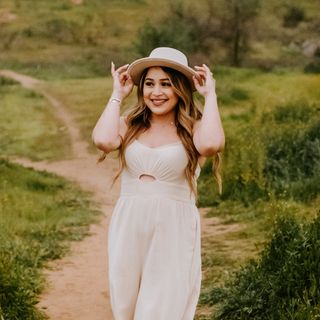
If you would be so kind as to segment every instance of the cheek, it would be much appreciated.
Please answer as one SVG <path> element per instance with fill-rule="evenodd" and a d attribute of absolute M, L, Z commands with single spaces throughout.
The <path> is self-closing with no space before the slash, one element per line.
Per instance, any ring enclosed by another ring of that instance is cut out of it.
<path fill-rule="evenodd" d="M 150 94 L 150 89 L 146 88 L 144 88 L 143 91 L 143 97 L 147 98 Z"/>
<path fill-rule="evenodd" d="M 179 98 L 178 97 L 175 93 L 172 93 L 170 96 L 170 97 L 173 103 L 174 101 L 175 105 L 177 103 Z"/>

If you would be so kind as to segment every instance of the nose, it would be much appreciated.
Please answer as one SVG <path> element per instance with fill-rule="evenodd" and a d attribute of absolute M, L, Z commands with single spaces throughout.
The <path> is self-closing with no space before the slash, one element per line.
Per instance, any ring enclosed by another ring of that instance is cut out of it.
<path fill-rule="evenodd" d="M 156 84 L 153 88 L 153 94 L 158 95 L 160 95 L 162 93 L 161 86 L 157 84 L 157 86 Z"/>

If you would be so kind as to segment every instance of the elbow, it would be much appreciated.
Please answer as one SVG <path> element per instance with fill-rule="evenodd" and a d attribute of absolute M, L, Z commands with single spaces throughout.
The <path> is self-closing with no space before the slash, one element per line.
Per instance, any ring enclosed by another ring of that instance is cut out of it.
<path fill-rule="evenodd" d="M 97 138 L 93 136 L 92 139 L 94 145 L 100 150 L 107 153 L 111 152 L 119 148 L 119 144 L 118 144 L 113 141 L 102 140 Z"/>
<path fill-rule="evenodd" d="M 201 156 L 208 157 L 214 156 L 216 154 L 223 151 L 224 149 L 225 143 L 224 138 L 223 140 L 215 142 L 216 143 L 206 143 L 201 146 L 198 150 Z"/>

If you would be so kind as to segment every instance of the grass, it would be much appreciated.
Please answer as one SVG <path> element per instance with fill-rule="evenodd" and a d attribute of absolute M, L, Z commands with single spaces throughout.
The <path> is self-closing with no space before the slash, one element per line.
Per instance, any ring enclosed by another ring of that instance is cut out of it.
<path fill-rule="evenodd" d="M 90 78 L 104 75 L 104 67 L 114 60 L 118 65 L 129 62 L 137 57 L 133 44 L 138 34 L 139 29 L 147 19 L 156 24 L 162 17 L 167 15 L 170 7 L 170 1 L 154 0 L 118 0 L 108 1 L 107 7 L 102 0 L 83 1 L 81 6 L 74 5 L 68 0 L 63 0 L 56 2 L 45 0 L 37 0 L 34 6 L 30 6 L 27 0 L 2 0 L 0 7 L 0 12 L 6 12 L 16 17 L 11 20 L 0 22 L 0 68 L 9 68 L 47 79 L 82 78 Z M 271 69 L 280 65 L 301 69 L 306 65 L 308 59 L 300 53 L 290 51 L 289 44 L 297 39 L 305 39 L 306 31 L 311 39 L 317 37 L 315 23 L 319 18 L 318 3 L 314 0 L 308 0 L 298 5 L 306 11 L 306 20 L 294 29 L 283 28 L 282 23 L 288 2 L 284 0 L 278 1 L 273 0 L 262 4 L 261 13 L 258 19 L 259 25 L 252 33 L 251 41 L 253 49 L 248 55 L 247 64 L 257 66 L 266 69 Z M 208 61 L 212 61 L 216 64 L 226 60 L 225 49 L 215 44 L 206 54 Z M 201 13 L 206 7 L 206 0 L 201 0 L 191 6 L 191 10 Z M 187 0 L 182 0 L 183 4 L 187 6 L 193 1 Z"/>
<path fill-rule="evenodd" d="M 63 179 L 52 174 L 36 171 L 12 164 L 4 160 L 0 160 L 0 173 L 1 177 L 0 190 L 0 316 L 6 319 L 44 319 L 45 316 L 35 309 L 35 305 L 38 300 L 38 296 L 44 286 L 44 281 L 41 270 L 49 260 L 61 258 L 68 250 L 68 242 L 82 239 L 88 232 L 88 224 L 97 220 L 97 212 L 88 201 L 88 195 L 81 191 L 75 186 Z"/>
<path fill-rule="evenodd" d="M 56 120 L 51 105 L 40 95 L 29 90 L 21 88 L 19 84 L 0 78 L 1 85 L 0 92 L 2 97 L 1 101 L 0 116 L 1 120 L 0 127 L 0 142 L 1 156 L 10 156 L 27 157 L 34 160 L 51 160 L 60 159 L 68 156 L 68 147 L 69 141 L 65 126 Z"/>
<path fill-rule="evenodd" d="M 316 217 L 320 203 L 320 196 L 312 202 L 305 204 L 291 200 L 274 199 L 268 202 L 261 201 L 251 206 L 245 206 L 239 202 L 229 201 L 222 202 L 219 206 L 210 209 L 206 215 L 207 218 L 215 217 L 219 219 L 222 228 L 228 226 L 230 231 L 214 234 L 210 234 L 203 239 L 202 244 L 202 261 L 203 275 L 201 295 L 197 311 L 197 320 L 210 320 L 217 310 L 219 306 L 212 301 L 213 291 L 219 294 L 219 288 L 223 288 L 225 281 L 229 280 L 233 273 L 245 265 L 262 251 L 266 242 L 270 239 L 274 225 L 279 217 L 286 217 L 289 215 L 295 217 L 300 221 L 310 221 Z"/>

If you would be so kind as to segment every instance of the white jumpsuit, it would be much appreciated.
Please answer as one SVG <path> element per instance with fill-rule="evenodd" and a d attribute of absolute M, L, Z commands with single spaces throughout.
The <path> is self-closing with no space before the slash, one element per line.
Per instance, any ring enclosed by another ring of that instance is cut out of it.
<path fill-rule="evenodd" d="M 184 171 L 188 161 L 186 152 L 181 142 L 151 148 L 135 140 L 125 150 L 126 165 L 121 177 L 121 192 L 113 213 L 109 229 L 108 249 L 109 261 L 109 277 L 111 304 L 115 320 L 193 320 L 200 290 L 201 274 L 200 229 L 200 217 L 186 180 Z M 147 181 L 139 179 L 143 173 L 154 177 L 155 181 Z"/>

